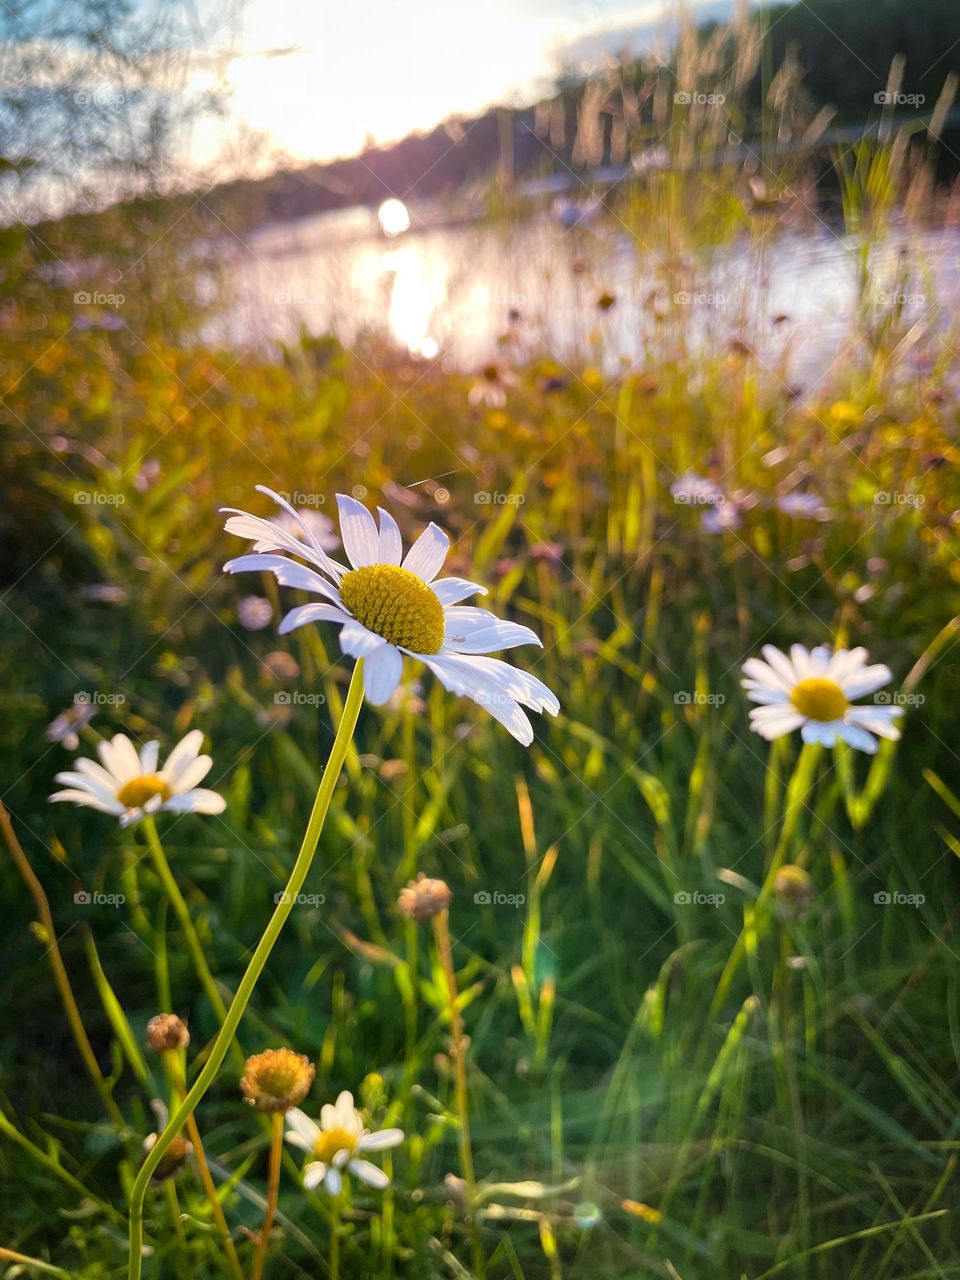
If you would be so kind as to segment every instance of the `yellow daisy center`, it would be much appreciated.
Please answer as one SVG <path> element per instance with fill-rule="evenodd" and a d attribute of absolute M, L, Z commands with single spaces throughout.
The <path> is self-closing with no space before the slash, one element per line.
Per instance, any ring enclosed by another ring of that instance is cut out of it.
<path fill-rule="evenodd" d="M 443 607 L 433 590 L 411 571 L 395 565 L 377 564 L 353 570 L 342 579 L 339 590 L 344 605 L 363 626 L 395 645 L 417 653 L 434 653 L 440 650 L 444 635 L 444 618 Z"/>
<path fill-rule="evenodd" d="M 355 1151 L 357 1139 L 356 1135 L 340 1127 L 323 1130 L 314 1147 L 314 1153 L 317 1159 L 325 1164 L 331 1164 L 335 1155 L 340 1151 L 345 1150 L 351 1154 Z"/>
<path fill-rule="evenodd" d="M 825 722 L 829 722 L 841 719 L 849 705 L 848 700 L 841 687 L 835 681 L 820 677 L 811 677 L 800 681 L 791 692 L 790 698 L 797 711 L 809 719 Z"/>
<path fill-rule="evenodd" d="M 171 788 L 165 778 L 158 774 L 152 773 L 138 776 L 124 783 L 117 792 L 117 799 L 129 809 L 140 808 L 157 795 L 164 801 L 168 800 L 172 794 Z"/>

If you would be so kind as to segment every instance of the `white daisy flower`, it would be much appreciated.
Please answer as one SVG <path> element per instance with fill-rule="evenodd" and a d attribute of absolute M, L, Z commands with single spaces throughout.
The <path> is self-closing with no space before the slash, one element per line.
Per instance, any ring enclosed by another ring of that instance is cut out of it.
<path fill-rule="evenodd" d="M 751 700 L 764 705 L 750 710 L 750 728 L 769 741 L 800 728 L 804 742 L 832 746 L 840 740 L 871 755 L 878 749 L 875 735 L 895 741 L 900 737 L 900 730 L 892 723 L 902 710 L 893 704 L 854 706 L 852 700 L 874 692 L 890 682 L 893 674 L 885 664 L 867 665 L 867 651 L 863 647 L 831 653 L 829 646 L 820 646 L 808 651 L 803 645 L 793 644 L 789 657 L 770 644 L 761 648 L 766 662 L 753 657 L 743 664 L 743 686 Z"/>
<path fill-rule="evenodd" d="M 507 402 L 507 388 L 517 385 L 517 379 L 509 370 L 500 365 L 491 362 L 484 366 L 474 380 L 468 393 L 468 402 L 471 406 L 484 405 L 490 408 L 503 408 Z"/>
<path fill-rule="evenodd" d="M 351 568 L 332 559 L 304 524 L 299 538 L 279 530 L 273 522 L 233 509 L 226 531 L 252 540 L 254 553 L 227 562 L 225 572 L 273 571 L 278 583 L 317 594 L 324 600 L 292 608 L 278 626 L 282 635 L 310 622 L 328 621 L 339 625 L 341 650 L 352 657 L 364 659 L 365 696 L 376 706 L 388 702 L 400 683 L 404 653 L 424 663 L 451 692 L 469 697 L 485 708 L 525 746 L 533 740 L 533 728 L 522 707 L 557 715 L 560 702 L 542 681 L 487 654 L 521 645 L 542 643 L 531 628 L 499 619 L 489 611 L 460 603 L 486 588 L 458 577 L 438 578 L 449 546 L 448 537 L 432 522 L 404 557 L 400 532 L 394 518 L 379 507 L 379 527 L 365 507 L 351 497 L 337 494 L 342 542 Z M 298 518 L 282 497 L 263 486 L 256 487 Z M 270 552 L 280 549 L 309 562 L 315 569 Z"/>
<path fill-rule="evenodd" d="M 57 716 L 48 726 L 44 733 L 47 740 L 62 745 L 68 750 L 72 751 L 78 749 L 80 743 L 79 732 L 85 728 L 96 714 L 96 707 L 93 702 L 79 696 L 71 707 Z"/>
<path fill-rule="evenodd" d="M 195 730 L 186 735 L 171 753 L 162 769 L 158 769 L 159 743 L 154 741 L 147 742 L 138 753 L 128 736 L 117 734 L 110 741 L 102 740 L 96 745 L 101 764 L 85 758 L 75 760 L 75 771 L 59 772 L 54 779 L 68 787 L 49 796 L 51 802 L 65 801 L 94 808 L 118 817 L 123 827 L 160 811 L 220 814 L 225 808 L 225 801 L 218 793 L 197 787 L 212 767 L 212 757 L 199 754 L 203 739 L 203 732 Z"/>
<path fill-rule="evenodd" d="M 299 1109 L 293 1108 L 286 1113 L 286 1141 L 315 1157 L 303 1169 L 303 1184 L 310 1190 L 322 1184 L 329 1194 L 336 1196 L 342 1187 L 342 1171 L 346 1170 L 378 1190 L 389 1186 L 390 1179 L 380 1168 L 359 1156 L 362 1152 L 389 1149 L 403 1142 L 404 1134 L 400 1128 L 390 1128 L 375 1132 L 368 1131 L 349 1091 L 342 1091 L 334 1104 L 325 1104 L 321 1109 L 321 1121 L 319 1126 Z"/>

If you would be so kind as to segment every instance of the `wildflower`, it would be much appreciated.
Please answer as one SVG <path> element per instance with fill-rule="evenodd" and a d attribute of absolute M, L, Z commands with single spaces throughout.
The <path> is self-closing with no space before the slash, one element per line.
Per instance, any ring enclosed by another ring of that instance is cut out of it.
<path fill-rule="evenodd" d="M 468 402 L 472 405 L 483 404 L 491 408 L 500 409 L 504 407 L 507 401 L 506 388 L 515 385 L 517 380 L 514 375 L 500 365 L 492 362 L 485 365 L 475 379 L 468 394 Z"/>
<path fill-rule="evenodd" d="M 724 491 L 717 483 L 690 470 L 686 470 L 670 486 L 670 494 L 679 505 L 718 505 L 725 501 Z"/>
<path fill-rule="evenodd" d="M 531 743 L 534 731 L 522 707 L 557 714 L 560 704 L 552 692 L 535 677 L 487 654 L 540 640 L 530 628 L 498 619 L 492 612 L 459 603 L 486 588 L 461 578 L 437 578 L 450 544 L 446 535 L 432 522 L 402 560 L 402 538 L 394 518 L 379 508 L 379 530 L 371 514 L 352 497 L 337 495 L 342 539 L 351 569 L 331 559 L 304 528 L 302 540 L 283 534 L 282 549 L 309 562 L 314 568 L 264 551 L 275 548 L 275 526 L 258 517 L 233 510 L 226 531 L 254 540 L 254 552 L 226 563 L 225 572 L 272 571 L 280 584 L 316 593 L 324 600 L 296 607 L 281 620 L 279 631 L 284 635 L 303 625 L 326 620 L 340 626 L 341 651 L 364 662 L 365 693 L 370 702 L 378 706 L 390 700 L 401 680 L 404 653 L 422 661 L 450 692 L 468 696 L 484 707 L 524 745 Z M 258 489 L 292 512 L 283 499 L 260 485 Z"/>
<path fill-rule="evenodd" d="M 173 1139 L 161 1159 L 152 1176 L 152 1183 L 160 1183 L 177 1174 L 192 1154 L 193 1148 L 191 1143 L 178 1134 Z M 149 1154 L 159 1137 L 158 1133 L 152 1133 L 143 1141 L 143 1154 L 144 1158 Z"/>
<path fill-rule="evenodd" d="M 796 491 L 780 496 L 777 500 L 777 508 L 784 514 L 797 519 L 825 519 L 827 513 L 818 494 L 814 492 L 803 492 Z"/>
<path fill-rule="evenodd" d="M 866 665 L 867 651 L 863 648 L 833 652 L 825 645 L 808 651 L 803 645 L 793 644 L 789 657 L 770 644 L 761 649 L 766 662 L 753 657 L 743 664 L 743 685 L 752 701 L 765 704 L 750 711 L 751 728 L 769 741 L 800 728 L 804 742 L 832 746 L 839 740 L 873 755 L 878 747 L 874 734 L 894 741 L 901 736 L 893 721 L 902 709 L 894 705 L 853 705 L 852 700 L 880 689 L 892 679 L 891 670 L 883 664 Z"/>
<path fill-rule="evenodd" d="M 739 508 L 737 502 L 724 498 L 715 505 L 712 505 L 702 513 L 700 522 L 702 531 L 709 534 L 715 534 L 728 531 L 732 531 L 740 527 L 742 522 Z"/>
<path fill-rule="evenodd" d="M 377 1189 L 382 1189 L 389 1185 L 390 1178 L 379 1168 L 358 1155 L 362 1152 L 392 1148 L 403 1141 L 404 1133 L 400 1128 L 391 1128 L 371 1133 L 364 1127 L 362 1117 L 355 1108 L 352 1093 L 345 1091 L 340 1093 L 335 1104 L 325 1104 L 321 1109 L 321 1122 L 319 1126 L 296 1107 L 287 1113 L 287 1141 L 315 1157 L 303 1169 L 303 1183 L 306 1188 L 313 1189 L 322 1183 L 330 1195 L 338 1195 L 342 1185 L 342 1170 L 346 1170 Z"/>
<path fill-rule="evenodd" d="M 286 1112 L 300 1103 L 309 1091 L 315 1076 L 315 1068 L 305 1056 L 286 1048 L 268 1050 L 247 1059 L 245 1072 L 240 1082 L 240 1087 L 246 1101 L 261 1113 Z"/>
<path fill-rule="evenodd" d="M 149 1020 L 146 1030 L 146 1041 L 149 1048 L 157 1053 L 187 1047 L 191 1041 L 187 1028 L 180 1018 L 173 1014 L 162 1013 L 155 1016 Z"/>
<path fill-rule="evenodd" d="M 76 759 L 74 771 L 57 773 L 55 780 L 65 784 L 67 788 L 48 797 L 51 802 L 66 801 L 82 806 L 88 806 L 118 817 L 123 827 L 160 811 L 218 814 L 224 811 L 225 801 L 217 793 L 197 786 L 213 766 L 211 756 L 198 754 L 203 741 L 202 731 L 194 730 L 186 735 L 171 753 L 165 765 L 158 771 L 159 744 L 154 740 L 146 743 L 138 754 L 130 739 L 121 733 L 109 740 L 102 740 L 96 745 L 101 764 L 85 758 Z"/>
<path fill-rule="evenodd" d="M 452 892 L 443 880 L 426 878 L 421 871 L 415 881 L 411 881 L 401 890 L 397 903 L 398 909 L 410 919 L 418 923 L 427 922 L 442 911 L 448 908 L 452 900 Z"/>
<path fill-rule="evenodd" d="M 78 731 L 84 729 L 90 722 L 96 713 L 96 708 L 92 701 L 78 698 L 70 708 L 60 714 L 50 723 L 45 731 L 45 736 L 49 742 L 61 744 L 67 749 L 72 751 L 78 749 L 80 741 Z"/>
<path fill-rule="evenodd" d="M 237 607 L 237 615 L 242 625 L 248 630 L 261 630 L 267 627 L 272 619 L 272 606 L 269 600 L 264 597 L 250 594 L 239 601 Z"/>

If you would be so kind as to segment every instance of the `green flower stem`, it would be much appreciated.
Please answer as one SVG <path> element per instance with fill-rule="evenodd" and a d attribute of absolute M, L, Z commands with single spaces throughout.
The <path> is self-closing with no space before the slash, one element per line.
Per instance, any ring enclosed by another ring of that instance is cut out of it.
<path fill-rule="evenodd" d="M 181 926 L 199 978 L 221 1026 L 227 1015 L 227 1009 L 207 962 L 203 947 L 193 923 L 188 906 L 172 872 L 159 837 L 154 816 L 148 815 L 142 820 L 152 861 L 165 893 L 172 904 Z M 244 1060 L 242 1050 L 234 1046 L 239 1066 Z"/>
<path fill-rule="evenodd" d="M 801 750 L 786 790 L 780 835 L 756 901 L 746 909 L 744 927 L 736 942 L 721 976 L 710 1010 L 710 1017 L 716 1017 L 744 958 L 751 949 L 756 948 L 764 927 L 764 911 L 779 870 L 786 860 L 803 810 L 808 807 L 808 797 L 812 788 L 822 749 L 819 744 L 804 744 Z M 774 767 L 774 758 L 772 754 L 768 769 Z"/>
<path fill-rule="evenodd" d="M 140 1280 L 142 1264 L 144 1202 L 150 1179 L 174 1137 L 178 1134 L 212 1084 L 226 1055 L 255 987 L 309 872 L 332 797 L 358 719 L 363 697 L 362 659 L 355 666 L 342 716 L 326 768 L 322 776 L 302 844 L 286 887 L 248 965 L 202 1070 L 141 1166 L 130 1195 L 128 1280 Z"/>

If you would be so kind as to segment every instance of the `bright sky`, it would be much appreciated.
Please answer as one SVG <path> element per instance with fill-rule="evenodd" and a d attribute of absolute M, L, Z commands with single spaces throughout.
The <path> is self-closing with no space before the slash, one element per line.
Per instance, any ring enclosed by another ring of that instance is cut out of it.
<path fill-rule="evenodd" d="M 218 155 L 226 139 L 236 139 L 245 128 L 266 136 L 270 150 L 299 162 L 357 153 L 371 136 L 377 143 L 399 139 L 415 129 L 428 129 L 453 113 L 473 114 L 498 101 L 525 100 L 560 68 L 565 47 L 595 33 L 654 23 L 677 12 L 675 0 L 247 0 L 236 30 L 222 30 L 211 47 L 222 56 L 221 74 L 204 72 L 200 82 L 227 88 L 227 119 L 209 122 L 195 131 L 191 144 L 191 161 L 206 165 Z M 686 7 L 694 11 L 704 7 L 704 0 L 692 0 Z"/>

